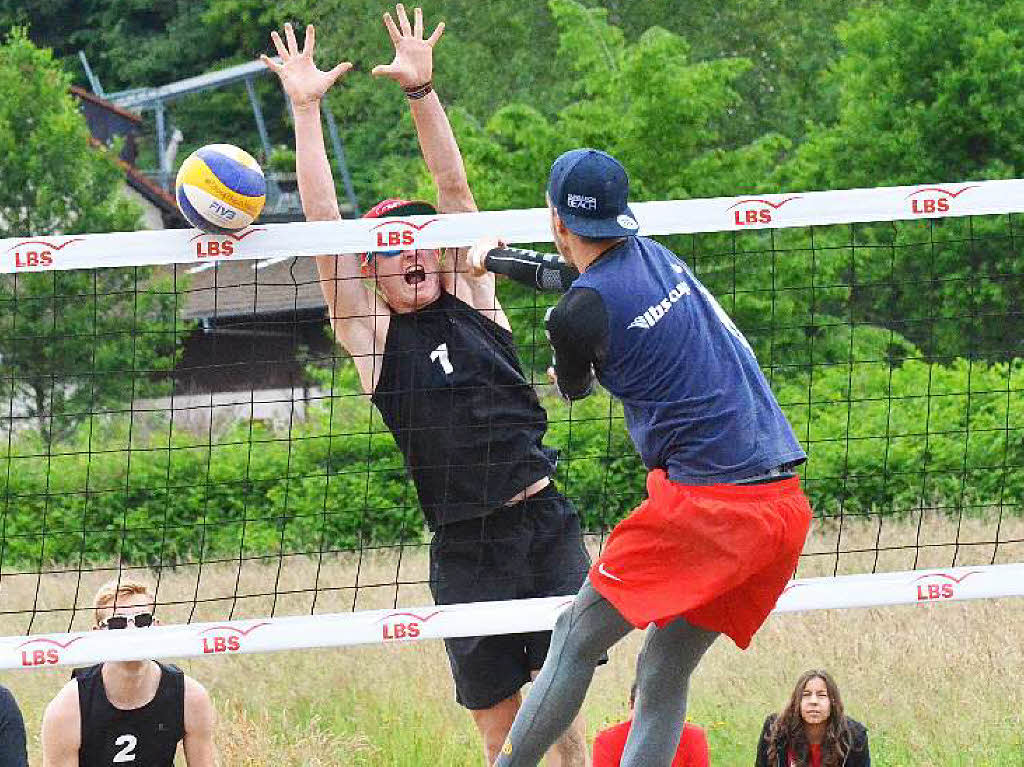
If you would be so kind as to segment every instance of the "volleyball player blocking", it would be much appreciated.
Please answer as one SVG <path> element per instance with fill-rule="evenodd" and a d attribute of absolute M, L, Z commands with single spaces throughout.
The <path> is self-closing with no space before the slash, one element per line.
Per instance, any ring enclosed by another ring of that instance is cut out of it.
<path fill-rule="evenodd" d="M 546 186 L 551 228 L 558 251 L 578 275 L 546 319 L 554 357 L 553 377 L 561 393 L 571 401 L 591 394 L 596 380 L 622 402 L 629 435 L 647 468 L 647 499 L 616 526 L 571 607 L 559 617 L 546 663 L 523 705 L 495 765 L 499 767 L 531 767 L 579 711 L 599 657 L 630 631 L 649 627 L 638 669 L 635 712 L 621 764 L 625 767 L 669 767 L 685 720 L 689 676 L 720 632 L 745 649 L 794 574 L 812 514 L 793 469 L 807 458 L 770 390 L 747 340 L 684 262 L 654 240 L 637 236 L 638 225 L 628 204 L 628 177 L 620 163 L 605 152 L 578 148 L 555 160 Z M 468 259 L 477 274 L 488 265 L 530 284 L 538 284 L 557 265 L 541 254 L 492 252 L 499 242 L 490 238 L 473 246 Z M 549 282 L 563 282 L 556 271 Z"/>
<path fill-rule="evenodd" d="M 521 367 L 508 320 L 496 298 L 493 274 L 468 274 L 464 250 L 407 250 L 316 258 L 334 335 L 352 357 L 362 384 L 401 449 L 432 536 L 430 551 L 430 588 L 437 604 L 576 594 L 590 565 L 576 511 L 551 483 L 557 454 L 543 445 L 547 417 Z M 407 96 L 424 160 L 436 184 L 438 204 L 385 199 L 365 215 L 375 218 L 477 211 L 457 143 L 432 82 L 432 51 L 443 32 L 443 23 L 425 40 L 421 9 L 415 9 L 412 24 L 401 4 L 394 17 L 386 13 L 383 20 L 396 50 L 393 63 L 376 67 L 372 74 L 396 80 Z M 496 757 L 520 704 L 520 688 L 538 672 L 548 651 L 550 631 L 525 634 L 445 639 L 459 704 L 469 709 L 481 734 L 488 763 Z M 294 110 L 299 191 L 307 221 L 341 218 L 322 132 L 320 102 L 327 90 L 352 66 L 346 62 L 325 73 L 313 64 L 314 30 L 310 25 L 301 51 L 289 24 L 271 35 L 282 63 L 262 59 L 280 78 Z M 587 764 L 587 751 L 582 721 L 562 723 L 548 764 L 577 767 Z"/>

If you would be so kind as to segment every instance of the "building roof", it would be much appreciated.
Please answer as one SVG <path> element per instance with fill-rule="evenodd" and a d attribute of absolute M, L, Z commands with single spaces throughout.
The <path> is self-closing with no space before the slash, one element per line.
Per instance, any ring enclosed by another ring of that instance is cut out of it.
<path fill-rule="evenodd" d="M 85 90 L 77 86 L 71 85 L 69 89 L 72 95 L 81 100 L 89 102 L 108 112 L 119 116 L 127 120 L 137 126 L 142 126 L 143 122 L 142 118 L 135 114 L 91 92 Z"/>
<path fill-rule="evenodd" d="M 164 215 L 165 225 L 169 228 L 186 228 L 190 226 L 181 212 L 173 195 L 161 187 L 134 166 L 119 160 L 119 163 L 125 172 L 127 183 L 162 211 Z"/>
<path fill-rule="evenodd" d="M 178 266 L 178 276 L 187 271 L 187 289 L 182 291 L 185 301 L 182 316 L 186 319 L 242 319 L 258 315 L 313 311 L 322 311 L 327 308 L 320 289 L 314 258 L 305 257 L 271 261 L 261 268 L 253 268 L 264 262 L 247 261 L 243 262 L 221 261 L 200 269 Z"/>
<path fill-rule="evenodd" d="M 83 109 L 92 135 L 90 141 L 95 146 L 104 147 L 116 136 L 122 136 L 127 140 L 126 147 L 117 161 L 124 172 L 128 185 L 141 195 L 159 210 L 165 227 L 172 228 L 184 228 L 190 226 L 181 213 L 172 194 L 150 179 L 135 166 L 134 133 L 143 123 L 141 118 L 101 97 L 76 86 L 70 86 L 70 93 L 82 102 Z M 108 115 L 104 119 L 97 115 Z"/>

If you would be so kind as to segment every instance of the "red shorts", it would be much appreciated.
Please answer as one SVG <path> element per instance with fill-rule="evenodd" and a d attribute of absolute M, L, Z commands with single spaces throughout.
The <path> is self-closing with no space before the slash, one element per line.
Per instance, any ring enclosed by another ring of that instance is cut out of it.
<path fill-rule="evenodd" d="M 730 636 L 744 650 L 769 614 L 795 571 L 811 521 L 811 509 L 796 477 L 767 484 L 694 486 L 671 482 L 663 469 L 651 470 L 647 479 L 648 499 L 615 527 L 602 553 L 589 572 L 592 585 L 631 623 L 642 630 L 652 622 L 662 626 L 681 616 L 694 625 Z"/>

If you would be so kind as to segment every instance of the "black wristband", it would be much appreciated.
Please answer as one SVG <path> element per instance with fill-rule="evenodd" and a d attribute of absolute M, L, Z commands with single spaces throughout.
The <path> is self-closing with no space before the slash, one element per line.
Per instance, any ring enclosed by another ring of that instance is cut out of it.
<path fill-rule="evenodd" d="M 417 100 L 422 98 L 432 92 L 432 81 L 428 81 L 425 83 L 417 86 L 405 87 L 403 89 L 407 98 L 411 100 Z"/>

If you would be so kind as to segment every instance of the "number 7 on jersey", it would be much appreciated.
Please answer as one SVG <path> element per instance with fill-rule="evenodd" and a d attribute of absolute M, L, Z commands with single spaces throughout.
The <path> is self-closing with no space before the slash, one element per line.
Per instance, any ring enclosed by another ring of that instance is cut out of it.
<path fill-rule="evenodd" d="M 430 360 L 439 362 L 445 375 L 449 375 L 455 371 L 450 361 L 446 343 L 441 343 L 430 355 Z"/>

